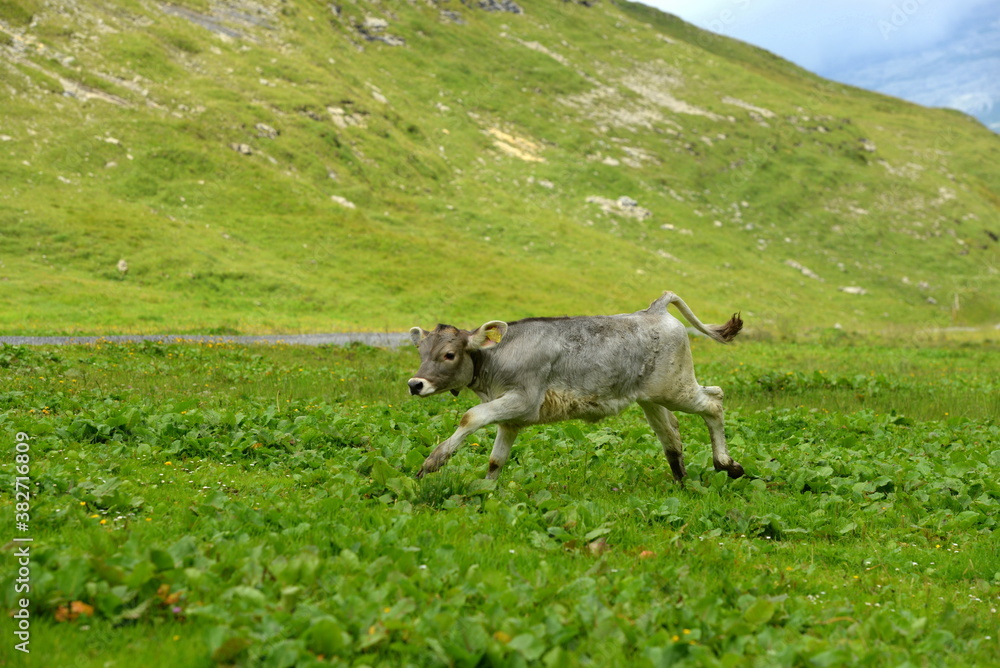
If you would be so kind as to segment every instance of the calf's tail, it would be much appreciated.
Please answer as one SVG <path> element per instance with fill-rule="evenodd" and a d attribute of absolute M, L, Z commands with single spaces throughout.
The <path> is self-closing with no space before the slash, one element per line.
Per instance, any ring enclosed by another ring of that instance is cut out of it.
<path fill-rule="evenodd" d="M 682 299 L 672 292 L 667 291 L 651 304 L 650 309 L 662 308 L 665 310 L 670 304 L 674 304 L 687 321 L 700 332 L 721 343 L 727 343 L 734 339 L 741 330 L 743 323 L 739 313 L 735 313 L 724 325 L 704 325 Z"/>

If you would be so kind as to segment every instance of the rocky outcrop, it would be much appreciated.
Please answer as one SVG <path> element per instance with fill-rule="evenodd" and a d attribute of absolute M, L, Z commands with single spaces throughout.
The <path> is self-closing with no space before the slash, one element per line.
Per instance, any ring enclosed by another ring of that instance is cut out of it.
<path fill-rule="evenodd" d="M 463 4 L 481 9 L 486 11 L 495 12 L 503 12 L 515 14 L 523 14 L 524 10 L 515 2 L 511 0 L 462 0 Z"/>
<path fill-rule="evenodd" d="M 390 46 L 405 46 L 405 40 L 397 36 L 392 35 L 386 32 L 390 24 L 384 19 L 368 16 L 359 24 L 355 26 L 355 29 L 360 36 L 367 41 L 372 42 L 381 42 Z"/>

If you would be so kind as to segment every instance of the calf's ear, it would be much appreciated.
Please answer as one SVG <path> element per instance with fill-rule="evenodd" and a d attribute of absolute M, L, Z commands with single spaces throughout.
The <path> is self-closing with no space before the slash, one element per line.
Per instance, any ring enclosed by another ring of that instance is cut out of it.
<path fill-rule="evenodd" d="M 489 348 L 498 344 L 506 333 L 508 327 L 507 323 L 500 321 L 491 321 L 481 325 L 478 329 L 471 333 L 467 346 L 467 350 L 476 350 Z"/>
<path fill-rule="evenodd" d="M 411 340 L 413 341 L 414 345 L 419 346 L 420 342 L 429 335 L 429 332 L 417 326 L 411 328 L 410 333 Z"/>

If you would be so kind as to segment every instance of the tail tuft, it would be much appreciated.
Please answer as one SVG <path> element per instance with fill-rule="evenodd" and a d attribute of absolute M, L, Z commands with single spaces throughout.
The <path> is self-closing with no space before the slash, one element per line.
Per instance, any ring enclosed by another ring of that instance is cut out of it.
<path fill-rule="evenodd" d="M 742 329 L 743 323 L 740 312 L 733 314 L 729 321 L 723 325 L 716 326 L 712 328 L 717 335 L 719 340 L 726 343 L 732 341 Z"/>

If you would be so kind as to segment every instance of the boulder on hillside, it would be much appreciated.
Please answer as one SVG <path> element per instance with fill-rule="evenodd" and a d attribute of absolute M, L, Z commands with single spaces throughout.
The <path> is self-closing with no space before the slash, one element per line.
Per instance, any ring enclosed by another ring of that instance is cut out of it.
<path fill-rule="evenodd" d="M 478 0 L 475 5 L 482 10 L 493 12 L 503 12 L 515 14 L 524 14 L 523 10 L 517 3 L 510 0 Z M 464 5 L 472 5 L 471 0 L 462 0 Z"/>
<path fill-rule="evenodd" d="M 372 42 L 376 41 L 384 43 L 390 46 L 404 46 L 406 41 L 399 37 L 384 32 L 389 28 L 389 23 L 385 19 L 369 16 L 368 15 L 361 24 L 354 26 L 359 35 L 367 41 Z"/>

